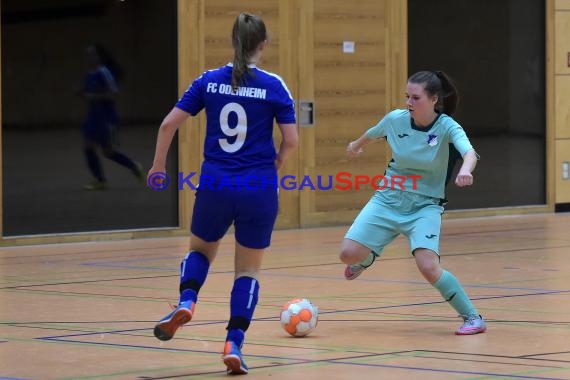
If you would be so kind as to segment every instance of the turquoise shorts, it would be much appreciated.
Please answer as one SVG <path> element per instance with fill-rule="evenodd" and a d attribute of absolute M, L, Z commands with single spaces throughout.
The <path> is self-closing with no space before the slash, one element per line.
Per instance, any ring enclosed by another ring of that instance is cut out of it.
<path fill-rule="evenodd" d="M 380 254 L 386 245 L 392 242 L 399 234 L 403 234 L 408 240 L 412 255 L 415 249 L 424 248 L 431 250 L 439 255 L 439 244 L 442 216 L 444 209 L 440 204 L 440 199 L 405 191 L 385 189 L 377 190 L 356 218 L 344 237 L 355 241 L 367 247 L 372 251 Z"/>

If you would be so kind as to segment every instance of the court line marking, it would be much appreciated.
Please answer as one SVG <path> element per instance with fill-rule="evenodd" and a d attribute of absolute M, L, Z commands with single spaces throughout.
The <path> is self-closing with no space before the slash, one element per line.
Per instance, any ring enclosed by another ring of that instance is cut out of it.
<path fill-rule="evenodd" d="M 267 366 L 251 367 L 251 369 L 261 369 L 287 365 L 300 365 L 320 363 L 339 364 L 372 367 L 399 369 L 425 372 L 448 373 L 472 375 L 485 376 L 491 376 L 503 378 L 531 379 L 540 380 L 564 380 L 564 378 L 530 376 L 522 375 L 494 373 L 492 372 L 468 371 L 422 367 L 383 364 L 361 363 L 352 362 L 348 360 L 385 356 L 393 353 L 382 353 L 378 354 L 370 354 L 353 356 L 348 358 L 345 357 L 336 359 L 316 359 L 316 360 L 264 355 L 247 355 L 251 358 L 276 360 L 280 360 L 290 362 L 277 365 L 272 364 Z M 220 355 L 218 351 L 194 350 L 136 345 L 131 345 L 101 342 L 88 342 L 64 339 L 52 339 L 38 338 L 36 339 L 58 342 L 125 348 L 134 348 L 180 352 L 190 352 Z M 190 376 L 196 376 L 199 374 L 186 374 L 182 375 L 159 377 L 143 377 L 146 379 L 165 379 Z M 460 354 L 468 356 L 471 354 L 465 353 Z M 551 367 L 556 370 L 559 367 Z M 414 358 L 421 358 L 420 355 Z M 218 373 L 218 370 L 213 373 Z"/>

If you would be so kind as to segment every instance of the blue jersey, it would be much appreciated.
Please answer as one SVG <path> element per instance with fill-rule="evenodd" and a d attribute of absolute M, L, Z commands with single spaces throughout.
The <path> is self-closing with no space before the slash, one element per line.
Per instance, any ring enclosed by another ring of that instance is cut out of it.
<path fill-rule="evenodd" d="M 224 182 L 235 184 L 245 183 L 250 184 L 270 183 L 275 180 L 277 173 L 275 166 L 276 150 L 273 139 L 273 129 L 274 121 L 280 124 L 296 124 L 294 101 L 283 80 L 277 75 L 250 65 L 251 74 L 246 73 L 242 84 L 236 91 L 232 91 L 231 81 L 233 64 L 229 64 L 217 69 L 206 71 L 192 83 L 177 103 L 176 107 L 194 116 L 205 108 L 207 121 L 204 148 L 204 160 L 202 164 L 201 181 L 207 179 L 217 184 Z"/>
<path fill-rule="evenodd" d="M 110 98 L 106 99 L 89 99 L 87 119 L 84 125 L 86 132 L 96 133 L 98 130 L 108 128 L 114 126 L 118 123 L 118 115 L 114 100 Z M 111 73 L 105 66 L 101 66 L 96 70 L 88 73 L 85 79 L 83 90 L 86 93 L 93 94 L 118 93 L 118 88 L 116 82 Z"/>

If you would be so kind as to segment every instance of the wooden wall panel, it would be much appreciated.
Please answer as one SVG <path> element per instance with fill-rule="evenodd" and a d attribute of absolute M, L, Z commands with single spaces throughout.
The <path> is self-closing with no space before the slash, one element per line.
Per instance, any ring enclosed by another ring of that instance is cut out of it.
<path fill-rule="evenodd" d="M 570 75 L 570 68 L 568 65 L 568 54 L 570 54 L 570 11 L 565 10 L 563 11 L 556 11 L 555 16 L 555 74 L 566 74 Z"/>
<path fill-rule="evenodd" d="M 562 162 L 570 162 L 570 139 L 563 140 L 556 140 L 556 172 L 555 179 L 556 185 L 556 203 L 570 203 L 570 179 L 562 179 Z"/>
<path fill-rule="evenodd" d="M 386 90 L 388 102 L 386 104 L 386 111 L 396 108 L 405 107 L 405 101 L 404 96 L 408 74 L 408 48 L 407 1 L 393 0 L 386 0 L 386 22 L 387 34 L 389 37 L 386 41 L 386 56 L 390 58 L 386 62 Z"/>
<path fill-rule="evenodd" d="M 265 51 L 263 57 L 260 67 L 269 71 L 277 71 L 279 66 L 279 2 L 276 0 L 248 0 L 245 7 L 243 4 L 236 4 L 236 1 L 230 0 L 204 1 L 205 15 L 204 41 L 205 45 L 205 61 L 206 69 L 213 68 L 224 65 L 232 61 L 233 55 L 233 49 L 231 43 L 231 34 L 233 23 L 240 12 L 249 12 L 262 17 L 270 34 L 270 48 Z"/>
<path fill-rule="evenodd" d="M 262 69 L 276 73 L 283 78 L 292 94 L 297 94 L 297 80 L 295 54 L 298 19 L 292 16 L 296 13 L 295 2 L 280 0 L 247 0 L 246 7 L 231 0 L 203 1 L 204 7 L 204 31 L 202 38 L 204 45 L 204 65 L 203 70 L 222 66 L 233 60 L 233 49 L 231 43 L 231 33 L 233 24 L 238 14 L 242 12 L 248 12 L 263 18 L 269 34 L 269 43 L 258 66 Z M 280 195 L 280 211 L 276 224 L 276 228 L 290 228 L 299 226 L 299 197 L 296 191 L 283 191 Z M 294 155 L 281 171 L 280 175 L 296 173 L 298 169 L 298 161 Z M 276 147 L 281 143 L 280 132 L 276 124 L 274 135 Z"/>
<path fill-rule="evenodd" d="M 556 111 L 555 115 L 556 135 L 556 139 L 570 139 L 570 75 L 560 75 L 556 77 L 555 98 L 555 103 Z"/>
<path fill-rule="evenodd" d="M 378 143 L 367 147 L 366 154 L 358 159 L 350 162 L 346 159 L 345 150 L 348 143 L 358 137 L 379 120 L 393 105 L 391 89 L 404 87 L 406 81 L 399 74 L 394 78 L 388 70 L 389 64 L 406 73 L 407 64 L 401 52 L 406 50 L 405 46 L 395 46 L 405 42 L 406 34 L 400 34 L 395 39 L 395 34 L 406 28 L 407 18 L 404 2 L 392 0 L 377 1 L 373 0 L 359 1 L 358 6 L 339 0 L 307 0 L 300 3 L 303 20 L 300 31 L 301 57 L 299 63 L 301 100 L 314 101 L 315 119 L 314 126 L 301 129 L 300 175 L 308 175 L 315 185 L 320 177 L 328 185 L 328 176 L 347 171 L 353 175 L 367 175 L 371 177 L 384 171 L 388 156 L 386 143 Z M 373 193 L 372 186 L 365 186 L 358 190 L 305 190 L 300 194 L 301 226 L 314 226 L 350 223 L 363 205 Z M 354 43 L 354 53 L 342 51 L 344 41 Z M 397 19 L 388 21 L 395 14 Z M 400 104 L 403 92 L 399 92 Z M 395 85 L 394 80 L 403 82 Z"/>
<path fill-rule="evenodd" d="M 555 9 L 558 10 L 570 10 L 570 0 L 555 0 Z"/>
<path fill-rule="evenodd" d="M 386 59 L 384 52 L 386 34 L 383 16 L 385 2 L 377 1 L 366 1 L 355 7 L 349 2 L 339 1 L 316 1 L 314 23 L 315 36 L 314 46 L 315 106 L 317 123 L 315 133 L 315 154 L 317 162 L 327 156 L 327 152 L 335 147 L 336 171 L 352 171 L 358 170 L 359 164 L 346 162 L 344 151 L 348 143 L 356 138 L 375 122 L 386 111 L 384 78 Z M 343 41 L 353 41 L 355 45 L 355 53 L 342 53 Z M 374 160 L 381 165 L 384 161 L 384 157 L 368 157 L 362 161 Z M 321 174 L 317 164 L 316 173 Z"/>
<path fill-rule="evenodd" d="M 203 64 L 202 59 L 204 46 L 194 37 L 201 34 L 203 26 L 202 17 L 203 9 L 200 0 L 178 0 L 178 93 L 181 95 L 198 75 Z M 189 118 L 183 126 L 178 130 L 179 156 L 179 171 L 184 173 L 199 172 L 201 160 L 201 135 L 200 128 L 203 121 L 199 118 Z M 189 230 L 194 200 L 194 195 L 192 191 L 179 191 L 179 225 L 184 232 Z"/>
<path fill-rule="evenodd" d="M 4 218 L 3 211 L 3 202 L 4 198 L 3 193 L 3 165 L 4 167 L 3 159 L 4 155 L 3 151 L 2 132 L 2 105 L 2 90 L 1 92 L 2 86 L 2 69 L 1 58 L 0 61 L 0 244 L 2 240 L 3 230 L 3 222 Z M 1 27 L 1 21 L 0 24 L 0 41 L 2 40 Z M 1 49 L 0 51 L 0 57 L 1 55 Z"/>
<path fill-rule="evenodd" d="M 549 154 L 548 157 L 555 162 L 550 162 L 551 167 L 554 166 L 554 180 L 549 182 L 550 186 L 554 187 L 554 200 L 555 204 L 570 203 L 570 180 L 562 178 L 562 162 L 570 162 L 570 103 L 568 99 L 570 92 L 570 67 L 568 67 L 570 50 L 570 0 L 554 0 L 554 11 L 549 14 L 550 22 L 554 24 L 553 41 L 546 41 L 553 46 L 553 73 L 548 77 L 548 82 L 554 89 L 553 104 L 550 117 L 554 124 L 554 134 L 555 142 L 552 146 L 555 155 Z"/>
<path fill-rule="evenodd" d="M 545 64 L 546 76 L 546 84 L 545 88 L 546 102 L 546 183 L 546 200 L 549 211 L 553 211 L 556 199 L 555 186 L 555 141 L 556 136 L 555 117 L 555 88 L 554 63 L 555 49 L 554 38 L 555 32 L 554 17 L 555 13 L 554 4 L 554 0 L 546 0 L 546 9 L 545 16 L 546 20 L 545 43 L 546 52 L 545 50 L 546 60 Z"/>
<path fill-rule="evenodd" d="M 279 0 L 278 4 L 279 10 L 278 22 L 279 26 L 279 33 L 270 30 L 271 38 L 270 49 L 278 51 L 279 64 L 275 71 L 283 78 L 295 100 L 299 98 L 299 52 L 299 37 L 300 19 L 298 15 L 299 8 L 296 1 L 286 0 Z M 279 195 L 280 208 L 276 224 L 276 228 L 297 228 L 300 223 L 300 196 L 298 191 L 281 191 Z M 281 176 L 295 174 L 299 173 L 299 149 L 290 158 L 280 170 L 279 175 Z M 277 127 L 274 131 L 274 139 L 277 148 L 281 142 L 281 134 Z M 278 45 L 274 45 L 276 38 L 279 43 Z"/>
<path fill-rule="evenodd" d="M 327 1 L 315 1 L 314 34 L 314 65 L 315 87 L 314 95 L 316 115 L 315 144 L 315 176 L 335 175 L 339 171 L 367 174 L 375 166 L 382 167 L 386 160 L 385 149 L 367 152 L 367 157 L 348 163 L 345 156 L 346 145 L 352 140 L 358 137 L 384 114 L 386 99 L 385 73 L 386 69 L 386 50 L 385 1 L 362 1 L 357 8 L 352 4 L 341 0 Z M 332 210 L 357 210 L 365 199 L 369 198 L 372 192 L 370 188 L 348 191 L 315 191 L 314 212 L 326 212 Z M 355 53 L 343 53 L 343 41 L 353 41 L 355 46 Z"/>

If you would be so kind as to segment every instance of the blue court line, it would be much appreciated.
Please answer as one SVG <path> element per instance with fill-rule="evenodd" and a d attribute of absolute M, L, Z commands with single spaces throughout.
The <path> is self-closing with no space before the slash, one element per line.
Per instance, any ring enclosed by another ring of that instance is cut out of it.
<path fill-rule="evenodd" d="M 192 353 L 219 354 L 219 351 L 214 351 L 187 349 L 161 347 L 138 345 L 120 344 L 116 343 L 98 342 L 90 342 L 68 339 L 35 338 L 35 339 L 56 342 L 61 342 L 81 344 L 89 345 L 104 346 L 126 348 L 132 348 L 147 349 L 161 351 L 184 352 Z M 275 360 L 281 360 L 300 363 L 310 363 L 314 361 L 308 359 L 286 358 L 277 356 L 261 355 L 247 355 L 250 357 L 261 358 Z"/>
<path fill-rule="evenodd" d="M 371 367 L 387 368 L 430 372 L 462 374 L 468 375 L 491 376 L 506 378 L 530 379 L 543 380 L 565 380 L 562 378 L 542 377 L 518 375 L 513 375 L 496 373 L 471 371 L 451 370 L 422 367 L 405 366 L 381 364 L 359 363 L 345 361 L 348 358 L 319 360 L 302 359 L 264 355 L 247 355 L 250 357 L 275 360 L 282 360 L 288 362 L 288 365 L 317 363 L 342 364 Z M 81 344 L 125 348 L 136 348 L 163 351 L 197 353 L 214 354 L 218 354 L 218 351 L 195 350 L 135 345 L 121 344 L 101 342 L 85 342 L 68 339 L 35 338 L 41 340 Z M 366 357 L 384 356 L 383 353 L 366 355 Z"/>
<path fill-rule="evenodd" d="M 112 278 L 94 279 L 84 280 L 70 281 L 60 282 L 28 284 L 8 286 L 0 286 L 0 290 L 9 289 L 23 290 L 27 288 L 37 287 L 41 287 L 59 285 L 83 284 L 94 283 L 98 283 L 116 281 L 124 281 L 141 280 L 163 278 L 177 276 L 175 275 L 161 275 L 156 274 L 152 275 L 139 275 L 135 277 L 131 276 L 126 278 Z"/>
<path fill-rule="evenodd" d="M 376 364 L 356 363 L 352 362 L 348 362 L 342 361 L 345 359 L 340 359 L 336 360 L 334 359 L 329 361 L 334 364 L 343 364 L 361 366 L 374 367 L 387 368 L 398 369 L 433 372 L 444 373 L 449 373 L 471 375 L 488 376 L 506 378 L 528 379 L 541 380 L 566 380 L 563 378 L 542 377 L 532 376 L 518 375 L 482 372 L 472 371 L 450 370 L 429 368 L 423 367 L 401 366 L 396 365 Z"/>
<path fill-rule="evenodd" d="M 319 315 L 325 314 L 338 313 L 343 313 L 359 311 L 366 311 L 386 309 L 414 306 L 422 306 L 438 304 L 443 304 L 448 301 L 443 300 L 435 301 L 416 303 L 403 304 L 371 307 L 352 309 L 348 309 L 329 311 L 319 311 Z M 525 294 L 505 295 L 498 296 L 476 297 L 472 297 L 471 300 L 485 300 L 506 298 L 523 297 L 539 295 L 548 295 L 553 294 L 566 293 L 570 292 L 570 291 L 547 291 L 549 292 L 529 293 Z M 262 320 L 263 318 L 258 319 Z"/>
<path fill-rule="evenodd" d="M 121 344 L 116 343 L 98 342 L 91 342 L 78 340 L 68 339 L 62 339 L 57 337 L 55 338 L 34 338 L 40 340 L 56 342 L 61 342 L 81 344 L 90 345 L 101 346 L 105 346 L 127 348 L 135 348 L 155 350 L 164 351 L 183 352 L 206 353 L 215 353 L 211 351 L 195 350 L 175 348 L 161 347 L 139 345 Z"/>
<path fill-rule="evenodd" d="M 111 254 L 113 253 L 122 254 L 126 257 L 130 256 L 127 252 L 125 255 L 126 248 L 104 248 L 85 251 L 81 245 L 77 250 L 69 251 L 63 254 L 45 253 L 38 254 L 36 253 L 26 255 L 22 253 L 19 253 L 15 256 L 3 256 L 3 259 L 12 259 L 33 258 L 50 257 L 67 256 L 86 255 L 103 253 L 104 254 Z M 182 245 L 173 243 L 172 245 L 168 244 L 157 247 L 138 247 L 128 250 L 139 251 L 155 250 L 159 249 L 163 251 L 171 249 L 181 249 L 181 251 L 188 250 Z M 12 250 L 18 250 L 23 247 L 15 247 L 3 247 L 3 249 Z M 92 242 L 88 242 L 89 245 L 95 245 L 100 242 L 94 241 Z M 82 245 L 85 243 L 72 243 L 71 244 Z M 117 257 L 117 255 L 113 255 L 113 257 Z M 56 260 L 60 262 L 64 260 Z M 156 253 L 152 254 L 156 256 Z"/>
<path fill-rule="evenodd" d="M 345 364 L 363 366 L 368 366 L 392 368 L 410 370 L 453 373 L 470 374 L 482 374 L 486 376 L 492 376 L 506 378 L 515 378 L 545 380 L 565 380 L 560 378 L 538 377 L 534 376 L 514 375 L 474 372 L 454 370 L 437 369 L 417 367 L 398 366 L 394 365 L 370 364 L 356 363 L 350 362 L 344 363 L 346 358 L 341 359 L 321 359 L 313 360 L 308 363 L 300 362 L 302 363 L 273 363 L 266 365 L 261 365 L 254 367 L 256 370 L 269 369 L 281 367 L 308 364 L 326 363 L 331 364 Z M 370 354 L 352 357 L 352 359 L 360 359 L 368 357 L 377 357 L 401 353 L 414 352 L 412 351 L 403 351 L 399 352 L 390 352 L 374 354 Z M 170 379 L 174 377 L 182 377 L 177 375 L 175 376 L 153 377 L 148 379 Z M 210 373 L 200 373 L 198 374 L 188 374 L 188 376 L 203 375 Z M 498 363 L 501 364 L 509 364 L 507 363 Z M 414 357 L 417 358 L 424 358 L 422 357 Z"/>
<path fill-rule="evenodd" d="M 392 305 L 349 309 L 325 311 L 320 311 L 318 315 L 331 314 L 336 314 L 363 311 L 369 311 L 414 306 L 424 306 L 444 303 L 447 301 L 441 300 L 442 301 L 437 301 Z M 121 330 L 101 331 L 76 334 L 68 334 L 36 338 L 34 339 L 47 340 L 64 340 L 62 338 L 108 334 L 117 334 L 141 331 L 151 330 L 152 326 L 147 328 L 142 328 Z M 539 295 L 556 294 L 560 292 L 548 292 L 544 293 L 535 293 L 514 295 L 496 296 L 473 298 L 473 300 L 498 299 L 503 298 L 521 297 Z M 200 326 L 227 323 L 224 321 L 219 321 L 214 321 L 198 323 L 194 323 L 192 326 Z M 277 316 L 270 317 L 254 318 L 253 321 L 259 321 L 278 320 Z"/>
<path fill-rule="evenodd" d="M 180 259 L 179 255 L 174 256 L 166 256 L 143 258 L 132 258 L 123 260 L 91 262 L 79 263 L 83 266 L 108 267 L 108 268 L 127 269 L 156 270 L 178 272 L 178 269 L 160 267 L 144 266 L 121 265 L 121 263 L 132 263 L 146 261 L 155 261 L 167 259 Z M 272 276 L 298 278 L 306 278 L 336 280 L 345 280 L 342 276 L 294 275 L 270 272 L 277 270 L 290 269 L 290 267 L 283 268 L 272 268 L 262 269 L 262 273 L 270 273 Z M 543 289 L 501 286 L 491 285 L 462 285 L 467 288 L 480 288 L 497 289 L 512 290 L 539 291 L 543 292 L 548 291 L 552 289 Z M 407 284 L 422 285 L 426 283 L 425 281 L 393 280 L 371 279 L 362 278 L 358 281 Z M 325 263 L 325 265 L 335 265 L 339 263 Z M 458 255 L 449 255 L 453 257 Z M 218 273 L 227 273 L 225 272 L 217 272 Z M 216 272 L 211 272 L 212 274 Z"/>
<path fill-rule="evenodd" d="M 30 380 L 28 379 L 22 378 L 6 377 L 0 376 L 0 380 Z"/>
<path fill-rule="evenodd" d="M 174 255 L 170 256 L 161 256 L 157 257 L 137 258 L 132 258 L 128 259 L 115 261 L 118 262 L 126 263 L 131 262 L 154 261 L 169 259 L 173 259 L 180 260 L 182 259 L 184 255 Z"/>
<path fill-rule="evenodd" d="M 162 270 L 175 271 L 177 270 L 172 268 L 152 267 L 140 266 L 120 265 L 123 264 L 137 262 L 158 261 L 162 260 L 177 259 L 181 259 L 182 255 L 177 255 L 175 256 L 166 256 L 143 258 L 133 258 L 122 260 L 111 261 L 107 261 L 87 262 L 81 263 L 78 265 L 86 266 L 105 267 L 122 269 L 135 269 L 158 270 Z"/>
<path fill-rule="evenodd" d="M 35 338 L 33 339 L 41 339 L 54 340 L 62 338 L 76 337 L 81 336 L 99 335 L 108 334 L 116 334 L 136 332 L 140 331 L 153 330 L 155 322 L 150 322 L 153 326 L 151 327 L 132 329 L 119 330 L 103 331 L 90 332 L 74 334 L 70 334 L 50 336 L 45 337 Z M 192 323 L 191 327 L 192 326 L 201 326 L 217 324 L 226 324 L 227 320 L 220 321 L 216 321 L 202 322 Z M 271 317 L 277 319 L 279 317 Z"/>
<path fill-rule="evenodd" d="M 545 353 L 539 354 L 530 354 L 517 356 L 517 358 L 530 359 L 535 359 L 542 360 L 542 358 L 537 358 L 537 356 L 548 356 L 553 355 L 566 354 L 570 353 L 570 351 L 562 351 L 560 352 Z M 548 360 L 553 360 L 551 359 L 545 359 Z M 563 361 L 566 362 L 568 361 Z"/>
<path fill-rule="evenodd" d="M 80 265 L 84 266 L 101 267 L 121 269 L 132 269 L 157 270 L 164 271 L 177 272 L 177 270 L 172 268 L 155 267 L 145 266 L 122 265 L 101 263 L 81 263 Z"/>
<path fill-rule="evenodd" d="M 102 262 L 98 263 L 92 262 L 80 263 L 80 265 L 87 266 L 103 267 L 121 269 L 125 269 L 156 270 L 173 272 L 178 273 L 178 269 L 169 268 L 146 266 L 119 265 L 109 262 Z M 559 290 L 532 288 L 515 287 L 492 285 L 462 284 L 464 288 L 480 288 L 489 289 L 514 290 L 548 292 L 563 292 L 563 290 Z M 261 271 L 264 274 L 270 274 L 271 276 L 280 277 L 317 279 L 340 280 L 345 281 L 344 277 L 338 276 L 299 275 L 286 274 L 270 272 L 276 269 L 269 268 Z M 404 284 L 421 285 L 425 285 L 426 281 L 398 280 L 368 279 L 359 279 L 359 282 L 368 282 L 391 283 Z M 231 273 L 225 271 L 223 272 L 210 272 L 210 274 L 221 273 Z M 154 258 L 148 260 L 159 260 Z M 137 259 L 133 259 L 132 261 L 137 261 Z M 128 262 L 126 261 L 117 261 L 120 262 Z"/>
<path fill-rule="evenodd" d="M 65 338 L 85 336 L 99 335 L 108 334 L 118 334 L 126 332 L 132 332 L 150 330 L 151 326 L 146 328 L 143 328 L 123 330 L 104 331 L 90 332 L 74 334 L 58 335 L 54 336 L 40 337 L 33 339 L 44 340 L 58 340 L 61 338 Z"/>
<path fill-rule="evenodd" d="M 426 306 L 446 303 L 445 299 L 440 301 L 421 302 L 404 304 L 380 306 L 375 306 L 351 309 L 334 310 L 326 311 L 319 311 L 319 315 L 328 314 L 333 314 L 348 313 L 360 311 L 368 311 L 388 309 L 393 309 L 401 307 L 418 306 Z M 107 334 L 116 334 L 140 331 L 151 330 L 153 327 L 144 328 L 121 330 L 99 331 L 77 334 L 56 335 L 47 337 L 35 338 L 36 339 L 57 340 L 63 338 L 67 338 L 79 336 L 83 336 Z M 539 295 L 544 295 L 562 293 L 567 293 L 568 291 L 563 292 L 550 292 L 536 293 L 518 294 L 499 296 L 495 296 L 472 298 L 474 300 L 482 300 L 506 298 L 521 297 L 525 297 Z M 201 326 L 227 323 L 223 321 L 218 321 L 195 323 L 191 324 L 194 326 Z M 262 321 L 275 320 L 279 319 L 277 316 L 270 317 L 254 318 L 253 321 Z"/>
<path fill-rule="evenodd" d="M 493 285 L 478 285 L 462 284 L 464 288 L 482 288 L 506 290 L 538 291 L 541 292 L 568 292 L 569 290 L 555 290 L 551 289 L 529 288 L 514 287 Z M 338 276 L 333 277 L 321 275 L 300 275 L 282 274 L 270 272 L 271 268 L 267 270 L 262 270 L 262 274 L 269 274 L 275 277 L 287 277 L 311 279 L 334 279 L 346 281 L 344 277 Z M 370 279 L 363 279 L 359 278 L 358 282 L 370 282 L 393 283 L 403 284 L 422 285 L 426 285 L 427 281 L 398 280 Z"/>

